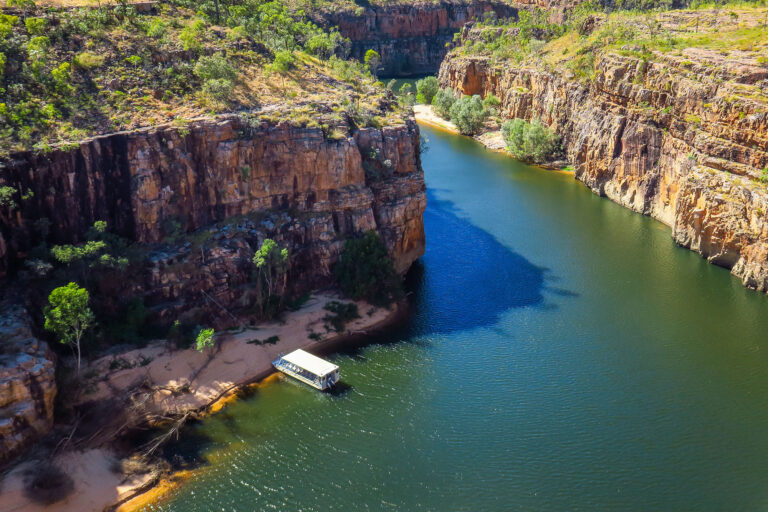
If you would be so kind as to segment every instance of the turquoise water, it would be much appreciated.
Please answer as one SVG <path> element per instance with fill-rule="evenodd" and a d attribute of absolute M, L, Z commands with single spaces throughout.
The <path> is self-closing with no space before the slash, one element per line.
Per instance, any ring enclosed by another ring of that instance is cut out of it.
<path fill-rule="evenodd" d="M 535 169 L 485 150 L 471 140 L 422 128 L 431 145 L 423 160 L 430 200 L 426 213 L 427 253 L 409 275 L 411 316 L 367 347 L 333 356 L 349 389 L 336 395 L 322 394 L 285 379 L 187 430 L 176 450 L 178 460 L 205 462 L 186 483 L 148 510 L 177 511 L 279 510 L 284 511 L 751 511 L 768 509 L 768 297 L 746 289 L 727 272 L 674 245 L 665 226 L 595 196 L 568 175 Z"/>

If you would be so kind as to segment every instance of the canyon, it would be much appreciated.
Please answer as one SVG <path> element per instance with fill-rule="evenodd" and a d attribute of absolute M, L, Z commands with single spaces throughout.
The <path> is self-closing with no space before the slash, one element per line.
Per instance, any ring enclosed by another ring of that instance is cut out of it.
<path fill-rule="evenodd" d="M 103 280 L 101 294 L 114 297 L 117 306 L 129 296 L 139 296 L 150 312 L 149 320 L 162 326 L 177 321 L 205 322 L 218 328 L 232 326 L 233 314 L 253 303 L 253 254 L 267 237 L 290 249 L 289 292 L 297 295 L 335 284 L 333 270 L 347 238 L 372 229 L 380 234 L 398 272 L 404 273 L 424 251 L 425 241 L 422 214 L 427 203 L 421 166 L 419 130 L 412 118 L 391 127 L 354 129 L 338 125 L 332 139 L 320 128 L 256 121 L 234 114 L 195 120 L 183 128 L 169 126 L 103 136 L 81 142 L 76 149 L 60 149 L 47 154 L 20 153 L 5 162 L 0 171 L 3 183 L 28 194 L 3 226 L 2 245 L 6 249 L 0 262 L 3 273 L 18 273 L 29 250 L 42 242 L 57 244 L 82 242 L 89 226 L 99 220 L 143 250 L 146 258 L 130 279 Z M 10 314 L 25 309 L 16 303 L 4 311 L 3 321 L 9 324 L 0 383 L 4 455 L 14 455 L 47 432 L 53 422 L 53 357 L 46 345 L 31 334 L 29 316 Z M 35 227 L 40 219 L 48 219 L 50 227 L 45 240 Z M 25 295 L 15 288 L 7 290 L 17 301 Z"/>
<path fill-rule="evenodd" d="M 316 22 L 324 26 L 337 27 L 342 36 L 350 39 L 351 44 L 350 53 L 352 57 L 362 61 L 367 50 L 371 49 L 379 53 L 382 59 L 377 74 L 385 77 L 433 74 L 437 72 L 455 34 L 467 23 L 491 14 L 499 18 L 515 18 L 519 8 L 514 4 L 498 0 L 484 0 L 469 2 L 458 0 L 442 0 L 437 2 L 397 3 L 382 5 L 371 5 L 353 10 L 322 11 L 312 15 Z"/>
<path fill-rule="evenodd" d="M 596 193 L 633 210 L 654 217 L 671 227 L 674 240 L 707 258 L 710 262 L 730 269 L 748 287 L 768 292 L 768 191 L 760 179 L 768 163 L 768 117 L 764 95 L 768 87 L 768 67 L 758 62 L 752 52 L 735 49 L 729 52 L 690 47 L 677 54 L 654 52 L 652 57 L 612 51 L 596 56 L 593 81 L 579 78 L 565 66 L 517 65 L 494 63 L 490 57 L 452 52 L 443 63 L 439 75 L 440 84 L 463 94 L 497 95 L 503 119 L 538 119 L 560 135 L 567 159 L 574 166 L 576 177 Z M 691 14 L 660 14 L 661 26 L 680 27 L 691 23 Z M 711 20 L 712 26 L 726 26 L 733 21 L 725 12 Z M 477 31 L 465 30 L 464 40 L 479 38 Z M 742 16 L 740 23 L 760 23 Z"/>

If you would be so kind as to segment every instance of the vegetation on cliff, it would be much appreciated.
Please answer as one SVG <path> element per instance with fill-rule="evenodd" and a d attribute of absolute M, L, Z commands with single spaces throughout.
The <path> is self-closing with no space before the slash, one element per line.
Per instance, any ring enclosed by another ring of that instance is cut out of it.
<path fill-rule="evenodd" d="M 71 145 L 93 135 L 172 122 L 183 129 L 189 119 L 227 111 L 254 110 L 276 104 L 297 106 L 326 101 L 339 118 L 349 114 L 361 125 L 385 125 L 400 118 L 388 103 L 384 91 L 363 64 L 345 60 L 349 45 L 335 30 L 324 31 L 308 20 L 302 11 L 291 10 L 282 3 L 261 1 L 192 3 L 181 0 L 159 3 L 156 12 L 138 12 L 130 3 L 73 9 L 33 8 L 0 14 L 0 156 L 19 150 L 49 151 L 54 144 Z M 296 120 L 311 124 L 310 117 Z"/>

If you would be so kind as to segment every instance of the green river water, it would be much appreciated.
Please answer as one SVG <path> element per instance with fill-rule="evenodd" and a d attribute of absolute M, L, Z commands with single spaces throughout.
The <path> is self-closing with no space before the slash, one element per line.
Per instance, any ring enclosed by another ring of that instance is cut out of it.
<path fill-rule="evenodd" d="M 147 510 L 160 511 L 757 511 L 768 509 L 768 297 L 746 289 L 728 272 L 673 244 L 667 227 L 596 196 L 568 175 L 535 169 L 484 149 L 474 141 L 422 127 L 431 148 L 422 158 L 430 198 L 425 216 L 427 253 L 408 275 L 411 315 L 367 346 L 333 356 L 349 389 L 336 395 L 322 394 L 285 378 L 187 430 L 179 443 L 170 448 L 178 459 L 204 462 L 189 480 Z"/>

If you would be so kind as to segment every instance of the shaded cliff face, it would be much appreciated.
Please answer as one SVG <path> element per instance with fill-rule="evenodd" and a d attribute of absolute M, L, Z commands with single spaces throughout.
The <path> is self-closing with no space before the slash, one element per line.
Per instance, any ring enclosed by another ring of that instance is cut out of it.
<path fill-rule="evenodd" d="M 762 100 L 745 93 L 745 87 L 768 82 L 768 69 L 745 52 L 740 58 L 698 48 L 689 48 L 676 55 L 654 55 L 653 61 L 610 53 L 595 62 L 595 79 L 588 84 L 563 71 L 547 71 L 533 67 L 492 66 L 487 58 L 451 55 L 440 69 L 440 83 L 466 94 L 495 94 L 501 99 L 504 118 L 540 119 L 560 134 L 569 160 L 576 166 L 576 177 L 597 193 L 634 210 L 655 217 L 671 227 L 676 242 L 701 254 L 712 262 L 730 269 L 748 286 L 768 292 L 768 189 L 759 180 L 762 169 L 768 166 L 768 114 Z"/>
<path fill-rule="evenodd" d="M 287 123 L 275 125 L 232 115 L 192 122 L 184 129 L 169 127 L 105 136 L 87 141 L 71 152 L 59 151 L 47 155 L 19 154 L 0 171 L 3 182 L 33 195 L 5 225 L 7 255 L 0 262 L 0 269 L 19 265 L 19 259 L 40 240 L 34 220 L 47 217 L 52 223 L 49 243 L 78 242 L 95 220 L 106 220 L 111 230 L 154 249 L 149 256 L 143 282 L 134 283 L 152 305 L 161 305 L 165 315 L 200 306 L 216 309 L 209 297 L 230 308 L 249 304 L 245 285 L 251 280 L 253 253 L 267 236 L 290 248 L 293 262 L 288 279 L 295 292 L 332 284 L 332 269 L 347 237 L 372 229 L 380 233 L 400 273 L 424 252 L 422 213 L 426 205 L 424 180 L 420 162 L 418 126 L 412 121 L 380 129 L 366 128 L 328 138 L 321 128 L 300 127 Z M 379 167 L 387 172 L 366 173 Z"/>
<path fill-rule="evenodd" d="M 54 357 L 46 343 L 35 338 L 31 331 L 30 320 L 23 307 L 0 303 L 2 310 L 0 314 L 0 464 L 4 463 L 47 433 L 53 425 L 53 410 L 56 391 L 54 364 Z"/>
<path fill-rule="evenodd" d="M 434 3 L 417 2 L 409 4 L 373 5 L 365 9 L 319 13 L 314 16 L 319 24 L 337 26 L 341 35 L 351 40 L 351 57 L 363 60 L 366 50 L 373 49 L 381 55 L 382 61 L 378 74 L 382 76 L 403 76 L 436 73 L 447 51 L 446 45 L 453 40 L 453 35 L 467 23 L 475 19 L 482 19 L 486 13 L 494 13 L 499 18 L 517 17 L 517 8 L 503 1 L 485 0 L 470 2 L 458 0 L 444 0 Z"/>

